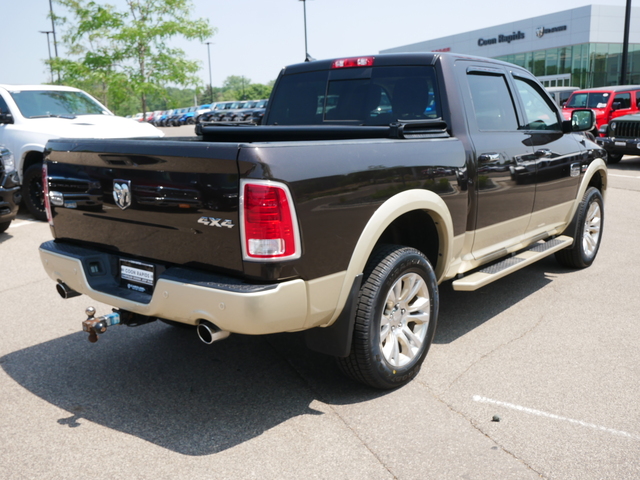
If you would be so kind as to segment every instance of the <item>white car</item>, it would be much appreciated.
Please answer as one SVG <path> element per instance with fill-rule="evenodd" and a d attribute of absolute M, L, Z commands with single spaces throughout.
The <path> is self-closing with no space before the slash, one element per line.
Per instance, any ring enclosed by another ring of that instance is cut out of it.
<path fill-rule="evenodd" d="M 147 123 L 140 123 L 132 119 L 116 116 L 94 98 L 82 90 L 70 87 L 50 85 L 0 85 L 0 144 L 4 144 L 13 153 L 22 186 L 23 201 L 31 213 L 38 219 L 46 219 L 43 200 L 41 169 L 44 149 L 48 140 L 58 138 L 109 138 L 162 137 L 164 133 Z"/>

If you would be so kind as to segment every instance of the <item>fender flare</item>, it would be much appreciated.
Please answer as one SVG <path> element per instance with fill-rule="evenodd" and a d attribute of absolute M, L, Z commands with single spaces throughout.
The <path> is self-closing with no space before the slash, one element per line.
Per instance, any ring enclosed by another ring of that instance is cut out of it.
<path fill-rule="evenodd" d="M 22 183 L 24 179 L 24 173 L 26 170 L 25 165 L 26 161 L 26 157 L 33 152 L 40 153 L 44 160 L 45 146 L 37 143 L 30 143 L 22 146 L 22 147 L 19 153 L 20 157 L 17 162 L 16 168 L 19 173 L 20 179 Z"/>
<path fill-rule="evenodd" d="M 366 264 L 378 240 L 391 223 L 404 214 L 419 210 L 425 211 L 434 219 L 439 237 L 439 261 L 435 272 L 438 279 L 442 278 L 450 262 L 450 249 L 453 243 L 453 222 L 448 207 L 439 195 L 429 190 L 415 189 L 402 192 L 385 201 L 374 213 L 367 223 L 361 234 L 352 254 L 346 273 L 336 307 L 335 313 L 327 324 L 331 325 L 339 316 L 346 304 L 355 279 L 363 273 Z"/>
<path fill-rule="evenodd" d="M 594 176 L 598 174 L 602 176 L 602 189 L 601 193 L 603 198 L 605 200 L 608 180 L 608 173 L 606 163 L 603 159 L 599 158 L 590 163 L 585 173 L 578 190 L 574 204 L 567 218 L 568 227 L 565 231 L 570 232 L 569 226 L 572 222 L 575 216 L 575 214 Z"/>

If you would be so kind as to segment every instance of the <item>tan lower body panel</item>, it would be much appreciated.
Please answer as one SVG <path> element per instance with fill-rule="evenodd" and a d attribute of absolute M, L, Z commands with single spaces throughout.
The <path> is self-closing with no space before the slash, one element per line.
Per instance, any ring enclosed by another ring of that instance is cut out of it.
<path fill-rule="evenodd" d="M 327 322 L 335 311 L 339 289 L 344 277 L 344 273 L 317 280 L 310 284 L 300 279 L 277 284 L 274 288 L 258 292 L 242 293 L 177 282 L 160 278 L 157 282 L 151 300 L 148 304 L 135 302 L 92 289 L 87 280 L 80 260 L 40 249 L 42 263 L 49 276 L 56 281 L 62 281 L 72 289 L 95 300 L 117 308 L 149 316 L 195 325 L 201 320 L 207 320 L 223 330 L 235 333 L 257 335 L 301 330 Z"/>

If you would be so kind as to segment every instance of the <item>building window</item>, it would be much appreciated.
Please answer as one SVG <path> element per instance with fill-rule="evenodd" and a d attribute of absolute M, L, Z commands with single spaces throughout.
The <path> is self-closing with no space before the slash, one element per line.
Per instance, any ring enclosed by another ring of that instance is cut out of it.
<path fill-rule="evenodd" d="M 546 62 L 545 75 L 556 75 L 558 72 L 558 49 L 549 49 L 545 51 Z"/>

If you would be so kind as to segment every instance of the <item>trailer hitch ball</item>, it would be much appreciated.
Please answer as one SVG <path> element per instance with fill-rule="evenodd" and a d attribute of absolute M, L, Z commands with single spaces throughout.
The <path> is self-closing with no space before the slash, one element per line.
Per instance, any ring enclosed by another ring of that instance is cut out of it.
<path fill-rule="evenodd" d="M 93 327 L 89 326 L 89 323 L 93 320 L 96 313 L 96 307 L 90 306 L 86 308 L 85 312 L 87 316 L 87 320 L 83 324 L 83 330 L 88 331 L 89 335 L 88 339 L 90 343 L 94 343 L 98 341 L 97 333 Z"/>
<path fill-rule="evenodd" d="M 105 333 L 109 326 L 120 324 L 120 313 L 115 311 L 112 313 L 95 318 L 96 310 L 94 307 L 90 306 L 85 311 L 87 318 L 82 324 L 83 330 L 89 334 L 88 340 L 92 343 L 98 342 L 98 334 Z"/>

